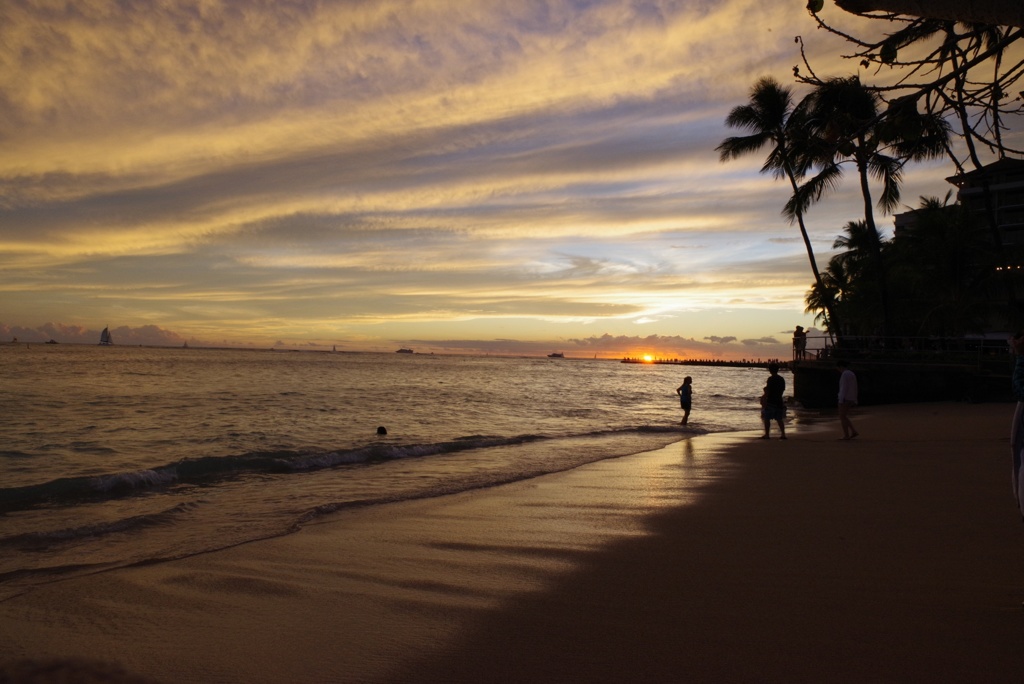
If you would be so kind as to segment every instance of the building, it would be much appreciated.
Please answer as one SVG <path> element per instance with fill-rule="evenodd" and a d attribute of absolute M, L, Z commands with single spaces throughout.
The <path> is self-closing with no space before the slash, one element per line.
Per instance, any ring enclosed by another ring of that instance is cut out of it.
<path fill-rule="evenodd" d="M 1024 247 L 1024 160 L 1005 158 L 984 167 L 946 179 L 958 188 L 957 199 L 977 224 L 988 226 L 992 232 L 994 244 L 1010 247 Z"/>

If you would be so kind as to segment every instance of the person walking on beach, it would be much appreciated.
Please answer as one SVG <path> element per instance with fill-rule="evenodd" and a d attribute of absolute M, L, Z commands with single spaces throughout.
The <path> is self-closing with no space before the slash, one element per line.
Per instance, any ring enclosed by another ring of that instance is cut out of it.
<path fill-rule="evenodd" d="M 692 399 L 692 378 L 686 375 L 682 385 L 676 391 L 680 398 L 680 404 L 684 414 L 680 424 L 687 425 L 689 416 L 691 411 Z"/>
<path fill-rule="evenodd" d="M 842 440 L 851 440 L 860 435 L 854 428 L 849 416 L 850 410 L 858 403 L 858 388 L 856 376 L 849 368 L 847 361 L 840 359 L 836 364 L 840 374 L 838 398 L 838 412 L 843 434 Z"/>
<path fill-rule="evenodd" d="M 786 408 L 783 396 L 786 385 L 784 378 L 778 374 L 779 366 L 775 363 L 769 363 L 768 368 L 770 375 L 764 388 L 764 393 L 761 399 L 762 405 L 762 418 L 764 426 L 764 434 L 761 439 L 770 439 L 770 422 L 775 419 L 781 434 L 780 439 L 786 439 L 784 421 L 786 413 Z"/>

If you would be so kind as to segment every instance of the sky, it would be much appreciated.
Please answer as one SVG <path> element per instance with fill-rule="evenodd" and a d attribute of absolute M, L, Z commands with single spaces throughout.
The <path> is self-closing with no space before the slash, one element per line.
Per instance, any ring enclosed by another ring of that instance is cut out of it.
<path fill-rule="evenodd" d="M 802 301 L 813 280 L 800 234 L 779 213 L 789 194 L 785 185 L 758 173 L 763 157 L 720 163 L 715 147 L 732 134 L 723 121 L 761 75 L 791 84 L 801 34 L 820 74 L 850 76 L 858 65 L 838 57 L 850 49 L 816 28 L 800 0 L 344 0 L 4 1 L 0 19 L 0 339 L 95 343 L 107 325 L 118 343 L 391 351 L 404 346 L 423 352 L 621 357 L 627 355 L 727 359 L 788 357 L 794 325 L 813 326 Z M 833 240 L 860 209 L 855 182 L 849 177 L 840 191 L 812 209 L 806 218 L 820 266 L 827 263 Z M 904 204 L 947 193 L 948 164 L 909 168 L 903 192 Z M 853 19 L 833 6 L 824 16 L 847 25 Z"/>

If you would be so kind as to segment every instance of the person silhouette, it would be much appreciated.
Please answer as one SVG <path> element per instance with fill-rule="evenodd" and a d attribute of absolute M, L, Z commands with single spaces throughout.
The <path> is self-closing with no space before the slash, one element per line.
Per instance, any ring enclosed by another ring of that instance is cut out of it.
<path fill-rule="evenodd" d="M 793 334 L 793 339 L 794 359 L 803 359 L 806 355 L 806 345 L 807 341 L 806 336 L 806 332 L 802 326 L 797 325 Z"/>
<path fill-rule="evenodd" d="M 770 422 L 775 419 L 781 434 L 780 439 L 786 439 L 784 419 L 786 415 L 786 408 L 783 395 L 786 387 L 785 379 L 778 374 L 779 365 L 771 362 L 768 366 L 769 377 L 766 382 L 761 400 L 762 406 L 761 414 L 764 426 L 764 434 L 761 439 L 770 439 Z"/>
<path fill-rule="evenodd" d="M 686 375 L 682 385 L 676 391 L 680 398 L 680 404 L 684 414 L 680 424 L 687 425 L 689 416 L 691 411 L 692 401 L 692 378 Z"/>
<path fill-rule="evenodd" d="M 843 434 L 842 440 L 852 440 L 859 435 L 852 423 L 849 416 L 849 412 L 858 402 L 858 388 L 856 376 L 849 368 L 847 360 L 839 359 L 836 364 L 840 374 L 838 401 L 838 412 Z"/>

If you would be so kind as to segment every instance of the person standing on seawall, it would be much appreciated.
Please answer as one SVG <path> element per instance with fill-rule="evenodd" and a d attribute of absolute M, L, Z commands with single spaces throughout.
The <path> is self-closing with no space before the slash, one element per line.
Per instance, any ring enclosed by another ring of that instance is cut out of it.
<path fill-rule="evenodd" d="M 1012 387 L 1017 403 L 1011 427 L 1010 439 L 1012 460 L 1013 490 L 1020 511 L 1024 519 L 1024 466 L 1022 462 L 1024 446 L 1024 332 L 1018 334 L 1010 340 L 1010 345 L 1016 358 L 1012 378 Z"/>
<path fill-rule="evenodd" d="M 682 385 L 676 391 L 680 398 L 680 404 L 684 414 L 680 424 L 687 425 L 692 403 L 692 378 L 686 375 Z"/>
<path fill-rule="evenodd" d="M 858 402 L 858 388 L 856 376 L 848 367 L 848 362 L 841 359 L 836 364 L 840 374 L 838 401 L 838 412 L 843 434 L 842 440 L 851 440 L 860 435 L 854 428 L 849 416 L 849 412 Z"/>
<path fill-rule="evenodd" d="M 807 334 L 803 327 L 797 324 L 793 336 L 794 359 L 799 360 L 804 359 L 806 355 Z"/>
<path fill-rule="evenodd" d="M 761 439 L 770 439 L 770 422 L 775 419 L 781 434 L 780 439 L 786 439 L 784 420 L 785 420 L 786 410 L 785 402 L 783 397 L 786 385 L 784 378 L 778 374 L 779 365 L 772 363 L 767 366 L 770 375 L 766 383 L 762 400 L 762 418 L 765 432 Z"/>

